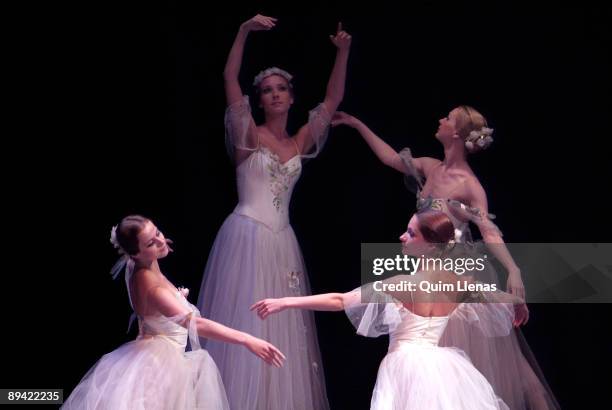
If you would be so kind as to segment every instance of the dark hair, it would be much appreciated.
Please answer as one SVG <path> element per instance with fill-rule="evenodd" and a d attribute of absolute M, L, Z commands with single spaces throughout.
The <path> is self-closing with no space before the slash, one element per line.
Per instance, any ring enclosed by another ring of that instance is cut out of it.
<path fill-rule="evenodd" d="M 130 215 L 123 218 L 116 229 L 116 237 L 117 241 L 121 247 L 128 255 L 132 256 L 139 253 L 139 247 L 138 236 L 143 229 L 146 223 L 150 221 L 148 218 L 138 215 Z"/>
<path fill-rule="evenodd" d="M 418 213 L 417 216 L 420 231 L 426 241 L 430 243 L 439 244 L 446 244 L 455 237 L 454 225 L 448 216 L 444 212 L 432 210 L 428 210 L 423 212 Z"/>

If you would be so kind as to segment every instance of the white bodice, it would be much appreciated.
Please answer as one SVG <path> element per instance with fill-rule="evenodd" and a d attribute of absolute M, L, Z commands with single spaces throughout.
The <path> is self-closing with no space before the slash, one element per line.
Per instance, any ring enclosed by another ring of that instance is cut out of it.
<path fill-rule="evenodd" d="M 397 350 L 405 343 L 416 343 L 426 345 L 437 346 L 449 320 L 449 316 L 431 317 L 426 317 L 420 316 L 403 307 L 398 310 L 402 320 L 390 334 L 389 352 Z"/>
<path fill-rule="evenodd" d="M 139 333 L 138 338 L 157 337 L 163 337 L 177 346 L 180 350 L 184 350 L 186 346 L 188 337 L 188 329 L 182 326 L 172 319 L 162 315 L 157 316 L 138 316 L 139 328 Z M 196 307 L 189 303 L 185 297 L 181 293 L 177 291 L 176 294 L 177 299 L 186 307 L 196 314 L 198 311 Z"/>
<path fill-rule="evenodd" d="M 240 163 L 236 169 L 237 185 L 239 202 L 234 211 L 238 214 L 247 216 L 261 222 L 275 232 L 281 231 L 289 225 L 289 204 L 294 186 L 301 173 L 301 156 L 297 155 L 291 158 L 284 163 L 280 162 L 278 156 L 265 147 L 260 147 L 247 158 Z"/>

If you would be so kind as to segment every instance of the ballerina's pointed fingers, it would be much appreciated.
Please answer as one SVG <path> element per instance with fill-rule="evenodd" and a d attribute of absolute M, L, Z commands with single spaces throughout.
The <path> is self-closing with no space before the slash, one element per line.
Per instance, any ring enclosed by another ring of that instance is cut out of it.
<path fill-rule="evenodd" d="M 260 304 L 261 306 L 262 301 L 259 301 L 255 303 L 250 307 L 250 309 L 248 310 L 252 311 L 256 309 L 259 309 Z"/>
<path fill-rule="evenodd" d="M 274 358 L 274 362 L 277 367 L 280 368 L 283 366 L 283 362 L 281 358 L 277 355 L 275 353 Z"/>
<path fill-rule="evenodd" d="M 273 360 L 272 356 L 271 356 L 266 352 L 264 353 L 262 353 L 260 357 L 269 365 L 273 365 Z"/>
<path fill-rule="evenodd" d="M 275 346 L 272 345 L 272 347 L 274 351 L 282 360 L 286 360 L 286 356 Z"/>
<path fill-rule="evenodd" d="M 275 346 L 271 345 L 269 347 L 271 355 L 273 356 L 274 363 L 279 367 L 282 367 L 284 359 L 285 360 L 286 359 L 284 355 Z"/>
<path fill-rule="evenodd" d="M 266 353 L 266 357 L 269 364 L 278 367 L 277 361 L 273 351 L 271 350 L 269 346 L 268 345 L 265 349 Z"/>
<path fill-rule="evenodd" d="M 265 349 L 267 349 L 267 357 L 269 358 L 269 362 L 270 364 L 280 368 L 281 366 L 282 368 L 282 361 L 278 355 L 273 347 L 274 346 L 269 346 Z"/>

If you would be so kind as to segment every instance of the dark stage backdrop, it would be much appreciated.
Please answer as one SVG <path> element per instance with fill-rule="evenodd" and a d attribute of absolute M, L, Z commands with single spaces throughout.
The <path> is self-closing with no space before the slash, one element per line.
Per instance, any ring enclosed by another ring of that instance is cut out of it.
<path fill-rule="evenodd" d="M 236 204 L 235 174 L 225 150 L 223 119 L 225 105 L 222 75 L 225 60 L 239 24 L 258 12 L 280 18 L 274 31 L 250 34 L 240 76 L 244 92 L 251 94 L 252 77 L 265 67 L 279 66 L 294 74 L 296 97 L 288 126 L 292 133 L 306 121 L 308 111 L 322 100 L 335 51 L 329 39 L 340 19 L 353 38 L 345 96 L 341 109 L 360 117 L 397 150 L 409 145 L 416 155 L 442 156 L 441 146 L 433 136 L 439 119 L 457 104 L 472 104 L 486 116 L 495 130 L 493 146 L 470 161 L 488 194 L 489 205 L 508 242 L 610 242 L 609 204 L 610 74 L 609 16 L 604 6 L 534 9 L 530 6 L 420 1 L 404 5 L 403 10 L 370 6 L 369 10 L 335 6 L 316 10 L 307 5 L 225 6 L 218 13 L 208 6 L 147 5 L 100 5 L 81 10 L 49 10 L 53 17 L 37 16 L 47 24 L 35 35 L 33 21 L 16 33 L 34 46 L 24 73 L 28 101 L 24 137 L 17 142 L 18 165 L 5 173 L 13 210 L 4 217 L 17 228 L 10 239 L 16 249 L 4 257 L 20 264 L 4 270 L 7 320 L 4 341 L 2 388 L 63 388 L 66 396 L 98 358 L 136 336 L 125 332 L 130 311 L 123 279 L 113 282 L 108 272 L 117 257 L 108 241 L 111 226 L 128 213 L 150 216 L 174 243 L 175 252 L 160 264 L 172 282 L 191 288 L 190 300 L 196 301 L 206 260 L 217 230 Z M 349 290 L 359 285 L 360 242 L 396 242 L 414 210 L 414 196 L 404 188 L 401 175 L 379 163 L 355 130 L 333 128 L 323 154 L 306 164 L 291 203 L 291 220 L 304 254 L 314 293 Z M 563 409 L 599 408 L 606 393 L 604 389 L 611 349 L 605 336 L 612 312 L 610 305 L 530 305 L 531 321 L 522 329 Z M 317 313 L 316 320 L 330 400 L 333 409 L 367 409 L 379 362 L 385 354 L 388 340 L 357 337 L 343 313 Z"/>

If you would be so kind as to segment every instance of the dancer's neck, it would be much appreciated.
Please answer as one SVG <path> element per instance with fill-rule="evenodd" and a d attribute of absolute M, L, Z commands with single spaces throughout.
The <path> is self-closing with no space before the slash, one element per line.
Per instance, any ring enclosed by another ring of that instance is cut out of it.
<path fill-rule="evenodd" d="M 162 274 L 157 259 L 150 261 L 136 261 L 135 268 L 136 270 L 145 269 L 152 271 L 161 275 Z"/>
<path fill-rule="evenodd" d="M 462 140 L 461 142 L 456 142 L 448 146 L 444 147 L 444 158 L 442 162 L 445 168 L 463 168 L 468 166 L 467 161 L 465 149 L 461 144 L 463 144 Z"/>
<path fill-rule="evenodd" d="M 289 137 L 286 130 L 287 120 L 287 114 L 283 114 L 276 117 L 267 117 L 264 126 L 276 140 L 281 140 Z"/>

